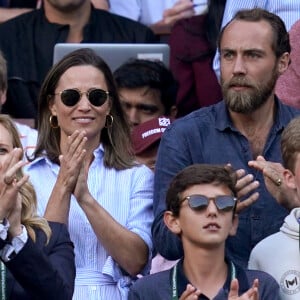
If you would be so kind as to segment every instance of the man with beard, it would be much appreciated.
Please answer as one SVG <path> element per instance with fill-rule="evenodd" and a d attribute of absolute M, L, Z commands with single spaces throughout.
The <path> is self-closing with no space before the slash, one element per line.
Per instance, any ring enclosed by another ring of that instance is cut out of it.
<path fill-rule="evenodd" d="M 7 113 L 16 118 L 37 118 L 37 99 L 41 84 L 52 64 L 53 60 L 53 50 L 56 43 L 62 43 L 66 42 L 79 43 L 150 43 L 156 41 L 154 34 L 149 28 L 137 22 L 110 13 L 104 10 L 96 9 L 92 6 L 90 0 L 43 0 L 43 7 L 10 20 L 0 25 L 0 47 L 7 61 L 8 69 L 8 85 L 7 100 L 3 108 L 3 112 Z"/>
<path fill-rule="evenodd" d="M 284 207 L 280 206 L 272 196 L 267 192 L 264 182 L 262 173 L 253 169 L 248 166 L 248 161 L 255 159 L 258 155 L 262 155 L 268 160 L 281 162 L 280 145 L 280 138 L 282 130 L 290 120 L 300 112 L 281 103 L 274 93 L 274 88 L 277 78 L 288 68 L 290 48 L 289 39 L 284 23 L 278 16 L 261 9 L 239 11 L 231 22 L 220 33 L 219 45 L 221 61 L 221 82 L 224 100 L 217 104 L 206 108 L 202 108 L 175 122 L 167 128 L 161 140 L 156 167 L 154 197 L 154 206 L 155 220 L 153 224 L 152 231 L 156 248 L 161 255 L 171 260 L 177 259 L 183 255 L 182 246 L 179 239 L 174 237 L 163 223 L 166 189 L 174 175 L 186 166 L 197 163 L 224 164 L 231 164 L 236 171 L 239 179 L 237 183 L 239 202 L 237 210 L 239 214 L 239 226 L 236 236 L 230 238 L 227 242 L 227 248 L 228 256 L 237 263 L 246 267 L 251 249 L 262 239 L 278 230 L 288 212 Z"/>

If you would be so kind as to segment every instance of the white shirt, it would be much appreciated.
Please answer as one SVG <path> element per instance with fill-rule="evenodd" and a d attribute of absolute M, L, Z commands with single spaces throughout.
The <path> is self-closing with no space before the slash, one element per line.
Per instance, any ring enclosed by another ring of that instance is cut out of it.
<path fill-rule="evenodd" d="M 88 180 L 88 186 L 92 195 L 107 212 L 124 227 L 140 236 L 149 247 L 149 263 L 142 273 L 146 275 L 150 268 L 150 261 L 152 249 L 151 228 L 153 217 L 152 205 L 153 201 L 153 172 L 145 166 L 135 167 L 120 171 L 104 167 L 103 162 L 104 151 L 102 145 L 93 152 L 95 157 L 89 169 Z M 77 203 L 76 199 L 72 195 L 69 217 L 69 230 L 71 239 L 75 246 L 75 258 L 76 272 L 75 289 L 73 299 L 80 300 L 87 299 L 91 300 L 108 299 L 127 299 L 128 286 L 131 284 L 132 280 L 129 276 L 125 276 L 117 264 L 107 252 L 97 238 L 84 212 Z M 59 171 L 59 166 L 51 162 L 46 158 L 40 158 L 27 166 L 26 170 L 36 191 L 38 202 L 38 212 L 43 216 Z"/>
<path fill-rule="evenodd" d="M 174 6 L 174 4 L 179 0 L 110 0 L 110 12 L 132 19 L 140 22 L 148 26 L 162 20 L 164 11 Z M 195 0 L 194 3 L 198 5 L 195 8 L 196 13 L 201 13 L 206 9 L 207 5 L 207 0 Z"/>
<path fill-rule="evenodd" d="M 257 7 L 265 9 L 279 16 L 284 22 L 288 31 L 295 22 L 300 19 L 300 0 L 227 0 L 224 12 L 222 24 L 222 28 L 230 21 L 239 10 L 244 9 L 251 9 Z M 219 52 L 217 52 L 214 59 L 213 66 L 214 69 L 218 78 L 220 78 L 220 57 Z"/>
<path fill-rule="evenodd" d="M 26 157 L 25 153 L 26 154 L 30 157 L 32 154 L 36 147 L 37 139 L 37 130 L 34 129 L 26 125 L 15 122 L 15 124 L 18 130 L 20 135 L 20 139 L 23 147 L 24 153 L 25 159 Z"/>

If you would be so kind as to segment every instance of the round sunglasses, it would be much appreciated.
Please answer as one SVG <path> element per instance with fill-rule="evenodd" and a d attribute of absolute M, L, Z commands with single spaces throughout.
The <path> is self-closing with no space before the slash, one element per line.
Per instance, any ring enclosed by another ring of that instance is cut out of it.
<path fill-rule="evenodd" d="M 181 200 L 183 201 L 187 200 L 190 208 L 196 211 L 198 211 L 205 210 L 209 204 L 209 201 L 212 200 L 216 206 L 218 210 L 225 212 L 234 210 L 235 207 L 237 202 L 237 198 L 234 197 L 229 195 L 223 195 L 217 196 L 213 198 L 209 198 L 203 195 L 200 195 L 196 194 L 194 195 L 188 196 Z"/>
<path fill-rule="evenodd" d="M 71 88 L 73 89 L 67 89 L 53 95 L 60 95 L 61 101 L 67 106 L 71 107 L 77 104 L 80 100 L 83 94 L 87 94 L 86 95 L 90 103 L 94 106 L 100 107 L 101 106 L 106 102 L 109 97 L 109 92 L 98 88 L 92 88 L 85 92 L 79 90 L 75 88 Z"/>

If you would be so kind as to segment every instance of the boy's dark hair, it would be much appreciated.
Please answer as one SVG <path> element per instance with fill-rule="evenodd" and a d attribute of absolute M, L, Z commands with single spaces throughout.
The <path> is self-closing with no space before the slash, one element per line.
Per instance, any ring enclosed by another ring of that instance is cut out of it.
<path fill-rule="evenodd" d="M 173 76 L 170 70 L 160 61 L 156 60 L 154 61 L 150 60 L 138 59 L 131 59 L 125 63 L 118 68 L 113 74 L 118 87 L 118 89 L 124 88 L 133 89 L 144 87 L 148 87 L 150 89 L 154 89 L 159 91 L 161 96 L 161 101 L 165 109 L 164 115 L 169 116 L 171 111 L 172 106 L 176 105 L 176 100 L 178 85 Z"/>
<path fill-rule="evenodd" d="M 257 8 L 247 10 L 242 10 L 238 11 L 231 21 L 221 30 L 218 41 L 218 46 L 220 50 L 220 46 L 223 34 L 226 29 L 233 21 L 237 20 L 242 21 L 255 22 L 264 21 L 268 23 L 271 27 L 273 32 L 273 40 L 271 46 L 277 58 L 286 52 L 291 53 L 291 48 L 289 40 L 289 35 L 287 31 L 284 23 L 280 17 L 274 14 L 263 9 Z"/>
<path fill-rule="evenodd" d="M 285 128 L 282 133 L 281 138 L 281 150 L 283 162 L 284 167 L 290 170 L 294 173 L 297 156 L 300 152 L 300 117 L 299 117 L 292 119 L 288 125 Z"/>
<path fill-rule="evenodd" d="M 185 168 L 176 175 L 171 182 L 166 196 L 166 204 L 167 210 L 172 211 L 174 216 L 179 216 L 179 214 L 181 203 L 181 193 L 185 191 L 189 187 L 200 184 L 212 184 L 218 186 L 223 185 L 229 188 L 232 192 L 233 196 L 237 197 L 236 196 L 236 187 L 235 187 L 237 179 L 235 171 L 231 167 L 222 165 L 199 164 L 195 164 Z"/>

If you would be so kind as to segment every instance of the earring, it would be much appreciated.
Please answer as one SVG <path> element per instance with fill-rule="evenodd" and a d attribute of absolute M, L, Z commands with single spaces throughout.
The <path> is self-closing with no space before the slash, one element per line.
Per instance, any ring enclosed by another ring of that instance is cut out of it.
<path fill-rule="evenodd" d="M 55 129 L 59 128 L 58 121 L 57 122 L 57 117 L 53 115 L 50 115 L 49 120 L 49 121 L 51 128 Z"/>
<path fill-rule="evenodd" d="M 110 114 L 109 113 L 106 117 L 105 128 L 111 128 L 113 124 L 114 119 L 112 115 Z"/>

